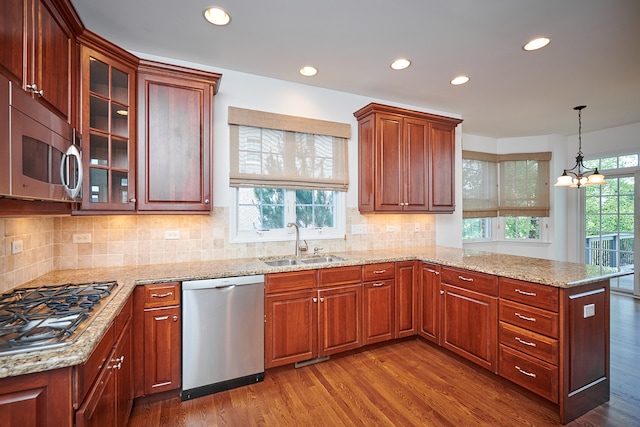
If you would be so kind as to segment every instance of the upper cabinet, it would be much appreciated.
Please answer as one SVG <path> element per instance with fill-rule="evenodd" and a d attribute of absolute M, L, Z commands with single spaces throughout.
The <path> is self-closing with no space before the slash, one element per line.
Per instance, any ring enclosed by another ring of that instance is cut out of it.
<path fill-rule="evenodd" d="M 15 82 L 36 99 L 68 122 L 74 124 L 72 95 L 75 76 L 74 69 L 75 58 L 74 53 L 74 33 L 81 25 L 74 10 L 65 2 L 54 0 L 5 0 L 0 3 L 0 28 L 2 28 L 3 44 L 0 54 L 0 72 Z"/>
<path fill-rule="evenodd" d="M 221 74 L 141 60 L 138 72 L 138 207 L 138 211 L 210 211 L 212 207 L 212 167 L 213 97 L 217 90 Z"/>
<path fill-rule="evenodd" d="M 372 103 L 353 113 L 358 120 L 359 150 L 359 210 L 363 213 L 381 212 L 440 213 L 452 213 L 455 208 L 454 178 L 455 128 L 462 120 Z"/>
<path fill-rule="evenodd" d="M 91 40 L 83 38 L 81 42 L 81 131 L 83 139 L 83 156 L 84 168 L 83 193 L 81 209 L 85 211 L 132 211 L 136 208 L 135 167 L 135 125 L 136 121 L 135 106 L 135 60 L 124 52 L 109 46 L 103 46 L 106 42 L 94 36 Z"/>

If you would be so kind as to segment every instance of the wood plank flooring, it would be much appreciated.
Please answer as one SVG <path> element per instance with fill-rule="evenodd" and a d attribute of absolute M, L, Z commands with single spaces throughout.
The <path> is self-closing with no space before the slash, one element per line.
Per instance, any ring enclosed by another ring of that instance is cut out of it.
<path fill-rule="evenodd" d="M 559 426 L 557 411 L 554 405 L 450 353 L 418 339 L 411 339 L 332 358 L 327 362 L 296 369 L 285 367 L 267 371 L 264 382 L 183 402 L 176 398 L 159 402 L 139 404 L 134 407 L 129 426 L 182 426 L 186 427 L 237 426 L 503 426 Z M 612 294 L 611 299 L 611 400 L 573 422 L 568 426 L 597 426 L 640 427 L 640 374 L 637 369 L 640 353 L 640 300 Z"/>

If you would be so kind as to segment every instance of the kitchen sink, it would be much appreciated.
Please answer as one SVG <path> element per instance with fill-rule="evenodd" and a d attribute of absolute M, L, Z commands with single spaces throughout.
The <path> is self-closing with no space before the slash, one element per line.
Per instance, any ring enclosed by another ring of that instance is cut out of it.
<path fill-rule="evenodd" d="M 305 258 L 284 258 L 266 259 L 262 259 L 263 262 L 268 265 L 274 267 L 285 266 L 302 265 L 306 264 L 329 263 L 343 261 L 344 259 L 340 257 L 331 255 L 325 256 L 316 256 Z"/>
<path fill-rule="evenodd" d="M 300 261 L 305 264 L 326 263 L 336 262 L 343 261 L 343 258 L 335 256 L 321 256 L 319 257 L 305 258 Z"/>

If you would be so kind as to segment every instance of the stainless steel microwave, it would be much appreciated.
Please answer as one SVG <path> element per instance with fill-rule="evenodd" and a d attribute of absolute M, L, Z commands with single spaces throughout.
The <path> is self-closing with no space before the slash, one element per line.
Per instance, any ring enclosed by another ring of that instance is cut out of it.
<path fill-rule="evenodd" d="M 82 165 L 79 136 L 67 122 L 36 101 L 18 86 L 1 75 L 0 77 L 0 196 L 21 199 L 74 202 L 80 197 L 82 178 Z"/>

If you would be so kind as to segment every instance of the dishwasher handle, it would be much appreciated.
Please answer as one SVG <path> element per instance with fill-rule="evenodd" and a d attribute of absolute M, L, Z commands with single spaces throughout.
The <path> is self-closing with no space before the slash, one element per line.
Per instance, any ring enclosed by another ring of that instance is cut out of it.
<path fill-rule="evenodd" d="M 264 283 L 264 275 L 253 275 L 251 276 L 243 276 L 223 278 L 186 281 L 182 283 L 182 290 L 185 291 L 191 290 L 212 289 L 218 288 L 219 289 L 229 289 L 238 286 Z"/>

